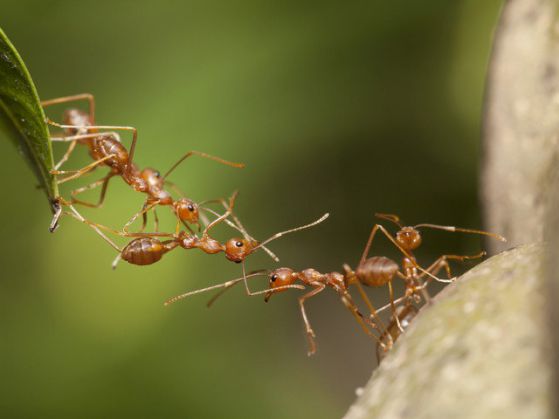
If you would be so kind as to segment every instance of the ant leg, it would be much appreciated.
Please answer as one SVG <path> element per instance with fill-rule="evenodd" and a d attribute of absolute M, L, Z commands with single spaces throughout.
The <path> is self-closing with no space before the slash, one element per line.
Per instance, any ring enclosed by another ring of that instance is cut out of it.
<path fill-rule="evenodd" d="M 54 170 L 58 170 L 62 165 L 64 163 L 68 160 L 75 148 L 77 143 L 74 141 L 75 142 L 71 142 L 62 158 L 58 161 L 54 167 Z"/>
<path fill-rule="evenodd" d="M 204 228 L 209 224 L 209 220 L 207 216 L 205 214 L 201 213 L 199 213 L 199 218 L 201 222 L 201 223 L 198 224 L 198 230 L 200 233 L 203 224 Z M 225 222 L 230 225 L 231 225 L 229 220 L 226 220 Z M 219 216 L 219 215 L 220 214 L 214 213 L 214 215 Z"/>
<path fill-rule="evenodd" d="M 146 201 L 143 205 L 141 210 L 132 216 L 129 220 L 124 226 L 122 230 L 122 232 L 126 234 L 130 233 L 128 229 L 131 224 L 141 215 L 143 216 L 147 212 L 159 204 L 158 200 L 148 205 Z M 145 223 L 142 223 L 142 232 L 145 228 Z"/>
<path fill-rule="evenodd" d="M 182 198 L 186 197 L 186 194 L 173 182 L 167 180 L 166 179 L 164 183 L 168 184 L 174 191 L 178 195 Z"/>
<path fill-rule="evenodd" d="M 145 204 L 144 202 L 144 205 L 142 209 L 142 223 L 141 227 L 140 232 L 142 232 L 146 229 L 147 225 L 147 213 L 145 210 L 147 204 L 147 200 Z"/>
<path fill-rule="evenodd" d="M 89 226 L 95 231 L 112 247 L 120 253 L 121 249 L 110 239 L 101 231 L 100 226 L 84 218 L 71 204 L 65 203 L 71 211 L 70 215 L 71 215 L 75 218 L 83 223 L 87 224 Z"/>
<path fill-rule="evenodd" d="M 50 173 L 55 175 L 73 173 L 73 174 L 61 179 L 56 183 L 61 184 L 66 182 L 80 177 L 86 174 L 101 164 L 110 159 L 116 156 L 112 154 L 95 161 L 92 163 L 76 171 L 63 171 L 51 170 Z"/>
<path fill-rule="evenodd" d="M 447 260 L 454 260 L 461 261 L 477 259 L 481 258 L 487 254 L 484 250 L 479 253 L 474 255 L 442 255 L 425 270 L 435 274 L 444 267 L 449 278 L 451 278 L 452 274 Z M 427 274 L 423 273 L 417 276 L 418 280 L 422 278 Z"/>
<path fill-rule="evenodd" d="M 89 117 L 92 122 L 94 121 L 95 107 L 95 103 L 94 96 L 88 93 L 79 94 L 75 95 L 62 97 L 46 100 L 41 102 L 41 105 L 43 108 L 48 106 L 81 100 L 87 100 L 89 103 Z"/>
<path fill-rule="evenodd" d="M 107 176 L 88 185 L 77 189 L 72 191 L 71 192 L 72 199 L 71 204 L 78 204 L 93 208 L 98 208 L 103 205 L 109 181 L 114 175 L 113 173 L 109 173 Z M 96 204 L 91 203 L 77 199 L 76 196 L 81 193 L 95 188 L 100 185 L 102 185 L 102 188 L 98 203 Z"/>
<path fill-rule="evenodd" d="M 230 198 L 229 203 L 229 204 L 225 213 L 211 222 L 211 223 L 207 225 L 202 234 L 202 236 L 207 236 L 210 230 L 218 224 L 222 222 L 228 217 L 232 214 L 232 212 L 238 192 L 239 191 L 235 191 Z"/>
<path fill-rule="evenodd" d="M 404 296 L 397 298 L 399 299 L 394 300 L 394 306 L 396 306 L 403 302 L 407 300 L 408 297 L 404 295 Z M 392 307 L 392 303 L 387 303 L 389 304 L 386 304 L 377 310 L 377 313 L 380 313 L 388 309 L 391 309 Z"/>
<path fill-rule="evenodd" d="M 400 322 L 400 320 L 398 314 L 397 314 L 395 305 L 394 300 L 394 293 L 392 284 L 392 280 L 388 281 L 389 295 L 389 299 L 392 311 L 392 315 L 394 319 L 396 322 L 398 328 L 403 334 L 404 330 Z"/>
<path fill-rule="evenodd" d="M 109 136 L 115 137 L 117 141 L 121 142 L 120 136 L 117 132 L 111 131 L 103 131 L 105 132 L 100 132 L 84 134 L 79 134 L 66 136 L 54 137 L 49 138 L 51 142 L 75 142 L 79 140 L 88 140 L 90 141 L 98 137 Z"/>
<path fill-rule="evenodd" d="M 212 303 L 228 289 L 244 280 L 244 277 L 242 277 L 227 281 L 223 283 L 192 291 L 173 297 L 165 301 L 164 304 L 166 306 L 183 299 L 191 296 L 209 291 L 220 288 L 223 288 L 208 302 L 207 307 L 210 307 Z M 247 278 L 264 275 L 268 274 L 266 270 L 260 270 L 249 273 L 246 277 Z M 290 288 L 304 289 L 304 286 L 300 285 L 287 285 L 276 288 L 276 290 L 282 290 Z M 259 291 L 258 294 L 266 293 L 270 291 L 268 288 L 267 290 Z"/>
<path fill-rule="evenodd" d="M 373 333 L 372 333 L 367 324 L 377 330 L 377 325 L 373 323 L 362 314 L 348 292 L 346 291 L 343 293 L 341 293 L 341 299 L 345 306 L 349 310 L 356 320 L 360 325 L 365 333 L 369 336 L 376 340 L 379 345 L 381 345 L 384 350 L 386 345 Z"/>
<path fill-rule="evenodd" d="M 156 237 L 167 237 L 172 238 L 176 236 L 170 233 L 148 232 L 144 233 L 123 233 L 122 231 L 118 231 L 106 226 L 101 224 L 95 223 L 86 219 L 80 215 L 70 203 L 64 201 L 64 205 L 65 205 L 71 208 L 73 212 L 65 212 L 65 214 L 71 216 L 79 221 L 84 223 L 88 225 L 97 231 L 100 230 L 104 230 L 121 237 L 130 237 L 134 238 L 149 237 L 151 238 Z"/>
<path fill-rule="evenodd" d="M 483 251 L 475 255 L 443 255 L 434 261 L 425 271 L 428 271 L 434 275 L 435 275 L 444 267 L 449 278 L 451 278 L 452 274 L 447 260 L 457 260 L 461 261 L 480 258 L 484 256 L 485 252 Z M 428 277 L 423 284 L 417 287 L 416 290 L 421 290 L 426 288 L 432 279 L 431 277 Z M 404 301 L 408 299 L 408 296 L 402 296 L 394 301 L 394 304 L 397 305 Z M 386 304 L 377 310 L 377 313 L 383 312 L 387 309 L 391 308 L 391 304 Z M 421 279 L 427 275 L 423 273 L 419 275 L 418 274 L 417 279 Z"/>
<path fill-rule="evenodd" d="M 189 151 L 182 156 L 167 172 L 161 179 L 165 180 L 167 176 L 177 168 L 184 160 L 193 155 L 197 155 L 201 157 L 216 161 L 217 162 L 226 165 L 238 168 L 243 168 L 246 166 L 241 163 L 236 163 L 225 160 L 218 157 L 213 156 L 206 153 L 195 151 Z"/>
<path fill-rule="evenodd" d="M 116 130 L 127 131 L 132 132 L 132 142 L 129 151 L 129 158 L 128 167 L 131 168 L 132 166 L 133 157 L 137 140 L 137 130 L 135 127 L 127 126 L 107 126 L 97 125 L 79 126 L 71 125 L 59 124 L 47 118 L 46 123 L 53 126 L 64 129 L 83 129 L 87 131 L 92 130 Z M 102 135 L 106 135 L 106 133 L 99 133 Z"/>
<path fill-rule="evenodd" d="M 115 270 L 118 264 L 122 258 L 121 255 L 121 253 L 119 253 L 115 258 L 112 263 L 111 266 L 113 270 Z"/>
<path fill-rule="evenodd" d="M 249 234 L 236 215 L 232 212 L 230 216 L 233 220 L 234 224 L 228 220 L 224 220 L 227 224 L 238 231 L 242 234 L 244 238 L 250 241 L 255 241 L 253 237 Z M 264 251 L 276 262 L 279 262 L 279 258 L 270 250 L 265 246 L 261 246 Z M 220 203 L 226 208 L 227 208 L 225 201 L 221 198 L 217 199 L 210 200 L 202 202 L 205 204 L 213 202 Z M 209 212 L 215 213 L 209 208 L 204 208 Z"/>
<path fill-rule="evenodd" d="M 400 227 L 401 227 L 401 222 L 400 217 L 394 214 L 380 213 L 375 213 L 375 217 L 382 219 L 387 220 L 392 222 Z"/>
<path fill-rule="evenodd" d="M 70 145 L 64 155 L 59 162 L 55 165 L 53 169 L 50 173 L 56 175 L 60 174 L 75 173 L 80 171 L 62 171 L 58 170 L 64 162 L 66 162 L 71 154 L 75 149 L 77 140 L 92 140 L 101 136 L 112 135 L 116 137 L 120 140 L 117 133 L 96 133 L 92 134 L 85 134 L 66 137 L 51 137 L 50 140 L 56 142 L 70 142 Z M 63 179 L 58 183 L 62 183 L 70 179 Z"/>
<path fill-rule="evenodd" d="M 153 211 L 154 219 L 154 231 L 157 232 L 158 232 L 159 221 L 156 210 L 154 207 Z"/>
<path fill-rule="evenodd" d="M 436 276 L 440 270 L 444 268 L 448 277 L 448 278 L 452 278 L 452 274 L 450 266 L 448 262 L 450 260 L 462 261 L 468 260 L 479 259 L 486 255 L 486 251 L 481 251 L 480 253 L 473 255 L 442 255 L 431 264 L 426 270 L 428 272 Z M 421 291 L 427 303 L 431 302 L 430 301 L 430 296 L 428 293 L 426 288 L 430 282 L 432 278 L 429 277 L 416 289 Z M 427 275 L 425 273 L 421 273 L 421 274 L 417 276 L 417 279 L 421 279 Z"/>
<path fill-rule="evenodd" d="M 371 314 L 371 317 L 375 319 L 378 323 L 378 327 L 377 324 L 373 322 L 374 328 L 379 328 L 385 331 L 386 327 L 377 312 L 363 288 L 360 282 L 356 282 L 355 285 L 356 285 L 361 296 Z"/>
<path fill-rule="evenodd" d="M 316 351 L 316 344 L 314 340 L 316 336 L 312 329 L 305 310 L 304 304 L 306 300 L 316 295 L 324 290 L 326 286 L 320 283 L 315 283 L 310 285 L 315 286 L 315 289 L 305 294 L 299 298 L 299 303 L 300 309 L 305 325 L 306 334 L 309 346 L 308 354 L 309 356 L 313 355 Z"/>

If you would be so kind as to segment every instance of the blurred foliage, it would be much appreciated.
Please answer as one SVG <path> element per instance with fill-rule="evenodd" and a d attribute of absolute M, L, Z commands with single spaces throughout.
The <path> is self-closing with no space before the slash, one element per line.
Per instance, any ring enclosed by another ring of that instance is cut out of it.
<path fill-rule="evenodd" d="M 22 54 L 43 99 L 84 92 L 96 94 L 98 123 L 136 125 L 140 134 L 136 156 L 138 164 L 165 169 L 191 148 L 248 164 L 244 171 L 193 158 L 171 177 L 196 201 L 230 194 L 237 187 L 241 192 L 235 208 L 251 233 L 259 239 L 331 211 L 332 217 L 320 227 L 280 240 L 271 246 L 285 265 L 300 269 L 312 266 L 323 271 L 341 269 L 342 262 L 357 263 L 372 225 L 374 212 L 394 212 L 410 223 L 428 222 L 478 228 L 477 179 L 481 106 L 492 33 L 501 3 L 496 1 L 352 2 L 172 2 L 123 1 L 118 2 L 4 1 L 1 25 Z M 10 204 L 2 206 L 2 256 L 0 356 L 4 363 L 0 402 L 3 417 L 21 417 L 264 417 L 275 418 L 340 417 L 374 366 L 374 348 L 333 293 L 326 291 L 308 303 L 308 312 L 318 337 L 318 354 L 308 360 L 295 290 L 276 297 L 266 305 L 259 299 L 248 299 L 237 288 L 207 311 L 204 296 L 163 309 L 162 300 L 180 292 L 239 276 L 240 268 L 222 258 L 178 249 L 153 266 L 139 267 L 123 264 L 114 272 L 109 267 L 115 252 L 85 226 L 66 218 L 54 236 L 47 232 L 50 215 L 28 169 L 9 144 L 2 143 L 4 190 Z M 119 227 L 141 206 L 143 197 L 131 192 L 117 179 L 110 187 L 104 209 L 83 212 L 94 220 Z M 477 253 L 482 242 L 476 237 L 428 231 L 420 257 L 427 262 L 442 253 Z M 249 269 L 277 266 L 262 254 L 248 260 Z M 373 251 L 397 258 L 397 254 L 380 239 Z M 65 167 L 80 167 L 89 160 L 82 150 Z M 379 304 L 386 301 L 387 290 L 373 290 Z M 51 108 L 48 115 L 59 121 L 63 109 Z M 160 212 L 168 226 L 171 220 L 164 208 Z M 265 288 L 265 282 L 253 282 L 255 288 Z M 86 179 L 93 181 L 101 175 L 99 171 Z M 223 228 L 220 238 L 232 235 Z"/>

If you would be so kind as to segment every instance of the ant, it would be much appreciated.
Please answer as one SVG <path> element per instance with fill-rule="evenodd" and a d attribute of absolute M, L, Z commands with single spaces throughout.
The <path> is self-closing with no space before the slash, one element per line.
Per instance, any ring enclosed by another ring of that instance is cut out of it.
<path fill-rule="evenodd" d="M 141 215 L 143 216 L 142 232 L 145 228 L 147 211 L 154 209 L 156 231 L 158 225 L 158 221 L 154 206 L 161 205 L 170 205 L 179 220 L 188 228 L 188 224 L 199 224 L 199 206 L 191 200 L 183 197 L 175 202 L 169 192 L 164 189 L 165 182 L 175 188 L 173 183 L 165 179 L 186 159 L 194 154 L 227 165 L 238 168 L 243 168 L 244 164 L 230 162 L 208 154 L 196 151 L 187 151 L 162 177 L 159 171 L 149 168 L 141 170 L 133 163 L 133 159 L 137 140 L 137 131 L 135 127 L 119 126 L 107 126 L 95 125 L 95 102 L 92 94 L 81 94 L 58 98 L 41 102 L 43 107 L 79 100 L 89 100 L 89 113 L 77 109 L 69 109 L 65 111 L 63 119 L 64 124 L 58 124 L 47 119 L 47 123 L 63 129 L 68 136 L 62 137 L 51 137 L 52 141 L 71 142 L 62 159 L 55 166 L 51 173 L 56 175 L 70 174 L 57 182 L 60 184 L 79 177 L 101 165 L 107 166 L 112 170 L 103 178 L 71 192 L 72 198 L 71 202 L 91 207 L 98 207 L 102 206 L 110 179 L 115 176 L 119 176 L 136 191 L 146 193 L 148 196 L 141 210 L 128 221 L 123 228 L 123 232 L 127 233 L 130 225 Z M 76 171 L 64 171 L 58 170 L 63 163 L 68 160 L 77 143 L 86 145 L 94 162 Z M 95 204 L 77 199 L 76 195 L 102 185 L 99 201 Z M 129 153 L 121 143 L 118 134 L 114 132 L 99 132 L 100 129 L 131 131 L 133 136 Z M 61 204 L 67 202 L 59 199 L 55 204 L 55 213 L 49 229 L 52 233 L 56 228 L 62 211 Z"/>
<path fill-rule="evenodd" d="M 301 281 L 304 285 L 312 287 L 310 291 L 299 298 L 299 305 L 304 323 L 309 346 L 308 355 L 316 353 L 315 334 L 308 319 L 304 305 L 306 300 L 320 293 L 327 287 L 334 289 L 340 296 L 345 306 L 350 310 L 365 332 L 377 340 L 379 350 L 388 351 L 392 346 L 394 332 L 390 332 L 395 326 L 401 334 L 404 330 L 401 320 L 407 322 L 413 318 L 411 304 L 412 299 L 417 301 L 418 291 L 424 292 L 424 298 L 429 302 L 429 297 L 425 289 L 429 280 L 434 279 L 441 282 L 453 282 L 447 260 L 464 260 L 482 257 L 485 251 L 473 256 L 443 255 L 426 269 L 420 267 L 412 253 L 422 243 L 419 228 L 433 228 L 448 231 L 472 233 L 486 235 L 505 241 L 502 236 L 482 231 L 430 224 L 420 224 L 413 227 L 404 227 L 397 216 L 388 214 L 376 214 L 377 217 L 396 223 L 401 228 L 394 238 L 382 225 L 377 224 L 373 227 L 359 263 L 355 271 L 344 263 L 344 274 L 338 272 L 322 273 L 310 268 L 298 272 L 290 268 L 285 267 L 277 269 L 269 273 L 269 289 L 265 297 L 265 302 L 276 292 L 284 291 L 289 286 L 293 286 L 296 281 Z M 393 321 L 386 328 L 379 315 L 380 310 L 375 309 L 361 285 L 376 287 L 388 285 L 390 301 L 389 306 L 392 310 Z M 379 230 L 403 253 L 402 270 L 396 262 L 384 256 L 376 256 L 368 257 L 374 237 Z M 392 280 L 397 276 L 405 280 L 406 294 L 403 298 L 406 302 L 405 309 L 396 310 Z M 370 312 L 370 322 L 366 321 L 351 298 L 348 290 L 350 285 L 356 285 Z M 213 287 L 195 291 L 167 300 L 167 304 L 198 293 L 218 288 L 223 288 L 208 304 L 210 305 L 228 289 L 240 281 L 232 280 Z M 443 266 L 449 276 L 449 280 L 441 279 L 435 276 Z M 365 325 L 381 331 L 380 338 L 373 334 Z M 423 284 L 421 280 L 426 276 L 430 277 Z M 265 274 L 257 273 L 253 276 Z"/>
<path fill-rule="evenodd" d="M 457 227 L 424 223 L 413 226 L 404 226 L 398 216 L 392 214 L 376 213 L 375 217 L 389 221 L 397 225 L 399 229 L 393 237 L 381 224 L 376 224 L 372 230 L 366 248 L 367 254 L 377 231 L 380 230 L 398 249 L 404 255 L 401 262 L 401 270 L 397 263 L 390 259 L 382 257 L 373 257 L 366 260 L 362 258 L 357 270 L 357 276 L 360 270 L 374 269 L 380 262 L 381 258 L 386 267 L 386 276 L 383 283 L 374 286 L 380 286 L 388 284 L 393 314 L 395 310 L 391 281 L 396 275 L 404 280 L 405 286 L 404 299 L 408 305 L 413 301 L 420 302 L 420 291 L 426 303 L 430 303 L 430 297 L 426 289 L 429 282 L 434 279 L 440 282 L 454 282 L 448 261 L 453 260 L 461 261 L 479 259 L 487 253 L 483 251 L 474 255 L 443 255 L 438 258 L 429 266 L 425 269 L 420 268 L 413 253 L 422 243 L 422 237 L 419 229 L 428 228 L 454 232 L 459 232 L 489 236 L 502 242 L 506 242 L 505 238 L 497 234 L 484 231 Z M 449 279 L 442 279 L 435 276 L 443 267 Z M 394 316 L 400 331 L 404 331 L 398 321 L 398 316 Z M 343 265 L 347 273 L 352 272 L 348 265 Z M 421 282 L 426 277 L 425 282 Z"/>
<path fill-rule="evenodd" d="M 168 252 L 180 246 L 186 250 L 197 248 L 208 254 L 215 254 L 224 252 L 227 259 L 236 263 L 242 263 L 243 275 L 246 275 L 244 262 L 246 258 L 260 248 L 264 249 L 277 263 L 279 259 L 265 247 L 268 243 L 285 235 L 312 227 L 324 221 L 329 216 L 328 212 L 314 222 L 277 233 L 262 242 L 257 241 L 251 237 L 233 214 L 233 208 L 237 195 L 237 191 L 230 197 L 226 212 L 221 215 L 206 226 L 200 237 L 183 231 L 178 231 L 174 234 L 164 233 L 126 233 L 118 232 L 102 225 L 94 223 L 81 217 L 74 212 L 68 214 L 97 230 L 104 229 L 125 237 L 137 237 L 121 249 L 110 241 L 111 245 L 119 252 L 112 265 L 114 270 L 121 258 L 131 264 L 140 265 L 148 265 L 158 262 Z M 222 243 L 210 236 L 209 231 L 217 225 L 224 221 L 241 232 L 245 238 L 232 238 Z M 230 224 L 227 219 L 231 215 L 235 222 Z M 169 240 L 162 241 L 158 238 L 168 237 Z M 247 293 L 252 294 L 247 286 Z"/>
<path fill-rule="evenodd" d="M 235 285 L 252 277 L 265 275 L 269 277 L 270 288 L 262 291 L 246 293 L 250 296 L 264 294 L 266 303 L 273 293 L 284 291 L 293 288 L 305 290 L 305 284 L 315 288 L 298 299 L 305 326 L 309 346 L 308 355 L 313 355 L 316 351 L 315 335 L 310 325 L 305 309 L 304 304 L 307 299 L 320 293 L 327 287 L 334 289 L 339 295 L 345 306 L 368 335 L 377 340 L 378 345 L 385 345 L 368 327 L 377 328 L 375 324 L 369 320 L 368 316 L 363 315 L 349 292 L 343 273 L 334 272 L 323 274 L 313 269 L 306 269 L 300 272 L 296 272 L 292 269 L 283 267 L 272 271 L 258 271 L 247 274 L 243 272 L 243 276 L 220 284 L 188 292 L 169 299 L 164 303 L 165 306 L 193 295 L 221 288 L 220 292 L 210 299 L 206 306 L 211 306 L 219 296 Z M 304 285 L 295 284 L 295 280 L 300 280 Z"/>

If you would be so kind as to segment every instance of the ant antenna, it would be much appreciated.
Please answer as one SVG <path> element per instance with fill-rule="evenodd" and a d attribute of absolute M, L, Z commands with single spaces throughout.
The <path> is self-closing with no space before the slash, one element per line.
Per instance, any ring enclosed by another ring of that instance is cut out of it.
<path fill-rule="evenodd" d="M 203 233 L 205 235 L 207 235 L 210 229 L 211 229 L 216 225 L 220 223 L 226 219 L 232 212 L 233 207 L 236 199 L 238 195 L 238 191 L 234 191 L 229 200 L 229 204 L 227 208 L 226 212 L 206 226 Z"/>
<path fill-rule="evenodd" d="M 173 297 L 169 299 L 164 302 L 164 306 L 167 306 L 178 301 L 190 296 L 220 288 L 224 288 L 226 289 L 231 287 L 237 283 L 243 281 L 245 277 L 241 277 L 231 280 L 227 281 L 223 283 L 200 289 L 192 291 Z M 246 279 L 247 278 L 258 276 L 266 275 L 266 272 L 260 271 L 246 275 Z"/>
<path fill-rule="evenodd" d="M 507 242 L 506 238 L 500 235 L 486 231 L 470 229 L 462 228 L 451 226 L 444 226 L 426 223 L 422 223 L 414 226 L 413 228 L 430 228 L 442 230 L 452 232 L 460 232 L 476 234 L 489 236 L 494 238 L 502 242 Z"/>
<path fill-rule="evenodd" d="M 262 270 L 250 273 L 245 276 L 231 280 L 227 281 L 223 283 L 200 289 L 192 291 L 173 297 L 169 299 L 164 302 L 164 306 L 167 306 L 178 301 L 188 297 L 194 295 L 220 288 L 224 288 L 216 297 L 212 298 L 212 302 L 226 290 L 230 288 L 240 282 L 252 277 L 268 275 L 268 271 Z M 304 289 L 304 286 L 300 285 L 287 285 L 283 287 L 279 287 L 276 289 L 291 288 Z M 261 291 L 253 292 L 252 295 L 256 295 L 263 294 L 270 291 L 268 289 Z"/>
<path fill-rule="evenodd" d="M 220 297 L 228 290 L 240 282 L 245 278 L 243 277 L 233 280 L 229 281 L 223 288 L 223 289 L 216 293 L 206 304 L 207 307 L 210 308 L 216 300 Z M 254 271 L 249 273 L 246 277 L 249 278 L 253 276 L 258 276 L 255 274 L 269 275 L 269 271 L 265 269 Z"/>
<path fill-rule="evenodd" d="M 317 220 L 311 223 L 301 226 L 292 229 L 277 233 L 262 242 L 256 246 L 253 250 L 254 251 L 260 247 L 262 247 L 266 244 L 272 241 L 281 237 L 286 234 L 292 233 L 312 227 L 324 221 L 329 217 L 329 213 L 325 213 L 324 215 Z"/>
<path fill-rule="evenodd" d="M 238 168 L 243 168 L 246 166 L 242 163 L 236 163 L 225 160 L 202 152 L 194 151 L 189 151 L 178 160 L 167 172 L 162 178 L 164 181 L 168 175 L 172 172 L 187 158 L 193 155 L 197 155 L 217 162 L 222 164 Z"/>
<path fill-rule="evenodd" d="M 392 214 L 379 213 L 375 213 L 375 217 L 393 222 L 395 224 L 401 229 L 403 228 L 400 218 L 396 215 Z"/>
<path fill-rule="evenodd" d="M 248 232 L 236 215 L 232 212 L 229 217 L 233 219 L 234 223 L 226 219 L 224 220 L 227 224 L 241 233 L 245 239 L 251 242 L 255 242 L 256 241 Z M 202 206 L 208 203 L 221 203 L 227 210 L 227 205 L 223 199 L 219 198 L 220 199 L 215 199 L 203 201 L 199 204 L 201 209 L 217 215 L 217 213 L 207 207 Z M 279 258 L 271 250 L 264 246 L 261 248 L 277 263 L 279 262 Z"/>

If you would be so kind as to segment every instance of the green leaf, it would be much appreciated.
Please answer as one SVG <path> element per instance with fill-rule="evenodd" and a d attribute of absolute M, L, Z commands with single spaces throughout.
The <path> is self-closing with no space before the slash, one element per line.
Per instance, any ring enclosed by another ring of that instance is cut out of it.
<path fill-rule="evenodd" d="M 58 194 L 58 189 L 54 176 L 49 173 L 53 166 L 53 155 L 48 128 L 45 122 L 45 117 L 35 86 L 27 69 L 22 59 L 12 44 L 0 27 L 0 137 L 8 139 L 16 146 L 18 150 L 25 158 L 39 181 L 39 185 L 46 193 L 52 206 Z"/>

